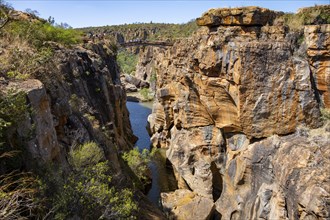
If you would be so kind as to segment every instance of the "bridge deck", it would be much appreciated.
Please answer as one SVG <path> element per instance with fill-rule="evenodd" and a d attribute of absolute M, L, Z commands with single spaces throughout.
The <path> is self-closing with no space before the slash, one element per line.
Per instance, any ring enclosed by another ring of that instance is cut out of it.
<path fill-rule="evenodd" d="M 146 41 L 138 41 L 136 42 L 126 42 L 119 44 L 123 47 L 141 46 L 158 46 L 162 47 L 173 46 L 173 43 L 172 42 L 156 41 L 152 42 Z"/>

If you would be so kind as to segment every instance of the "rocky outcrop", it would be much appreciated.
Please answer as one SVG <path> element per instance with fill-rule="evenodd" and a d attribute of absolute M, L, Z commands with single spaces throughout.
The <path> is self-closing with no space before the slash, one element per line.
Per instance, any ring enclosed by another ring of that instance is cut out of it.
<path fill-rule="evenodd" d="M 273 219 L 305 217 L 310 219 L 312 215 L 322 218 L 328 217 L 327 204 L 329 189 L 325 186 L 329 181 L 329 175 L 323 175 L 310 182 L 314 177 L 308 173 L 316 172 L 313 167 L 314 159 L 318 158 L 321 164 L 320 172 L 325 172 L 329 168 L 326 157 L 318 156 L 329 151 L 328 133 L 324 131 L 312 138 L 301 133 L 298 128 L 303 127 L 314 129 L 322 125 L 319 108 L 322 103 L 318 96 L 322 91 L 322 80 L 315 81 L 312 56 L 301 56 L 302 46 L 298 52 L 298 35 L 289 32 L 285 26 L 272 26 L 275 18 L 279 13 L 256 7 L 229 9 L 212 9 L 197 20 L 198 24 L 204 26 L 190 38 L 177 41 L 173 47 L 154 55 L 154 67 L 157 74 L 157 88 L 156 99 L 149 120 L 152 144 L 157 147 L 167 148 L 167 157 L 172 164 L 181 189 L 189 189 L 201 196 L 211 199 L 215 202 L 217 211 L 226 219 L 254 219 L 258 218 Z M 321 192 L 309 198 L 319 205 L 305 204 L 302 194 L 308 197 L 310 190 L 315 189 Z M 280 162 L 284 157 L 286 161 L 297 161 L 291 164 Z M 311 145 L 320 147 L 320 151 L 312 150 Z M 318 43 L 324 47 L 322 38 L 316 38 L 323 43 Z M 308 47 L 312 49 L 311 39 Z"/>
<path fill-rule="evenodd" d="M 130 149 L 136 139 L 131 130 L 126 103 L 126 94 L 121 84 L 115 58 L 111 51 L 101 44 L 93 44 L 88 46 L 93 50 L 88 50 L 82 47 L 77 47 L 73 49 L 68 49 L 53 43 L 54 59 L 46 64 L 40 66 L 32 75 L 30 80 L 24 81 L 9 81 L 4 83 L 1 90 L 12 89 L 25 92 L 32 112 L 31 116 L 21 123 L 17 131 L 24 141 L 24 146 L 29 146 L 29 152 L 34 160 L 41 164 L 65 159 L 65 155 L 73 148 L 89 141 L 95 141 L 102 145 L 109 158 L 113 161 L 117 161 L 117 150 Z M 33 129 L 33 135 L 25 136 Z"/>
<path fill-rule="evenodd" d="M 145 219 L 164 219 L 162 212 L 152 204 L 141 191 L 133 186 L 131 174 L 120 157 L 120 152 L 132 149 L 136 139 L 131 129 L 129 118 L 129 113 L 126 107 L 126 93 L 120 80 L 119 71 L 113 52 L 104 44 L 97 44 L 83 45 L 90 49 L 80 46 L 69 49 L 55 43 L 51 45 L 53 52 L 52 59 L 45 63 L 33 72 L 28 80 L 19 80 L 0 78 L 0 88 L 2 92 L 6 90 L 21 91 L 26 93 L 27 101 L 30 111 L 26 113 L 26 118 L 9 132 L 8 139 L 19 143 L 28 150 L 22 154 L 24 166 L 27 170 L 34 170 L 48 167 L 54 164 L 55 168 L 70 176 L 72 168 L 68 160 L 70 151 L 85 143 L 94 142 L 103 149 L 105 157 L 109 162 L 112 178 L 110 183 L 121 188 L 130 188 L 134 193 L 134 200 L 138 200 L 140 212 L 134 214 Z"/>
<path fill-rule="evenodd" d="M 242 141 L 242 137 L 234 137 L 229 138 L 225 164 L 223 168 L 224 172 L 222 173 L 223 183 L 223 190 L 220 199 L 216 202 L 216 206 L 224 219 L 327 219 L 330 215 L 329 209 L 330 187 L 330 175 L 328 171 L 330 167 L 329 159 L 330 155 L 330 129 L 329 124 L 321 129 L 310 130 L 303 128 L 299 129 L 295 134 L 281 137 L 275 135 L 261 141 L 251 144 Z M 240 141 L 234 142 L 233 138 Z"/>
<path fill-rule="evenodd" d="M 304 40 L 306 44 L 307 48 L 307 53 L 309 60 L 312 72 L 314 76 L 316 86 L 319 92 L 320 97 L 321 101 L 326 108 L 330 108 L 330 47 L 330 24 L 325 24 L 323 25 L 313 25 L 305 26 L 304 33 Z"/>
<path fill-rule="evenodd" d="M 208 26 L 210 27 L 222 25 L 227 26 L 262 26 L 268 24 L 272 24 L 273 21 L 280 13 L 275 12 L 268 9 L 258 7 L 250 6 L 252 7 L 236 8 L 225 8 L 211 9 L 202 15 L 199 19 L 198 17 L 196 21 L 199 26 Z"/>
<path fill-rule="evenodd" d="M 53 119 L 53 115 L 51 114 L 50 103 L 49 97 L 47 96 L 45 87 L 39 80 L 31 79 L 23 82 L 9 82 L 1 81 L 5 84 L 0 85 L 0 89 L 2 92 L 9 91 L 21 91 L 26 93 L 27 98 L 30 108 L 33 109 L 32 113 L 27 115 L 25 120 L 21 121 L 19 126 L 17 129 L 18 136 L 23 138 L 28 139 L 26 145 L 32 159 L 41 163 L 45 163 L 54 160 L 59 157 L 59 154 L 61 150 L 60 145 L 58 141 L 54 124 Z M 31 132 L 35 134 L 31 136 Z M 14 142 L 16 141 L 12 140 Z"/>
<path fill-rule="evenodd" d="M 138 88 L 147 88 L 149 87 L 149 83 L 148 82 L 137 77 L 130 75 L 126 74 L 122 76 L 122 80 L 124 87 L 125 85 L 126 91 L 130 88 L 134 88 L 135 86 L 136 90 Z"/>
<path fill-rule="evenodd" d="M 161 197 L 163 209 L 168 211 L 168 217 L 180 220 L 190 219 L 192 215 L 195 219 L 210 219 L 213 215 L 214 210 L 215 212 L 215 207 L 212 200 L 198 195 L 188 190 L 184 189 L 179 189 L 172 193 L 161 193 Z"/>

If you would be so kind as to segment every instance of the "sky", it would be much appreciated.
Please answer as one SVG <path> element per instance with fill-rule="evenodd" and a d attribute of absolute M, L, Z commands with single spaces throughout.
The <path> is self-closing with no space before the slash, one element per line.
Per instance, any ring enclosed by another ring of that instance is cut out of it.
<path fill-rule="evenodd" d="M 261 0 L 257 1 L 253 0 L 235 0 L 227 1 L 215 0 L 211 1 L 203 0 L 148 0 L 144 1 L 134 0 L 129 1 L 113 0 L 24 0 L 4 0 L 11 4 L 15 9 L 23 11 L 27 8 L 38 11 L 40 17 L 47 19 L 50 15 L 55 18 L 55 22 L 59 23 L 64 22 L 75 28 L 82 27 L 96 26 L 113 25 L 139 22 L 184 23 L 201 16 L 206 11 L 211 8 L 249 6 L 253 5 L 268 8 L 274 10 L 288 12 L 296 12 L 298 8 L 324 4 L 330 4 L 330 0 Z"/>

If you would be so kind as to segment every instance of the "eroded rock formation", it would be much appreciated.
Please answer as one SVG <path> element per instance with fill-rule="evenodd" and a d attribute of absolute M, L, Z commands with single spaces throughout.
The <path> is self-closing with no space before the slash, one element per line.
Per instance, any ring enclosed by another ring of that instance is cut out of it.
<path fill-rule="evenodd" d="M 309 60 L 311 69 L 313 73 L 315 81 L 316 86 L 319 91 L 320 98 L 323 104 L 326 108 L 330 108 L 330 47 L 330 24 L 325 24 L 323 25 L 314 25 L 306 26 L 304 32 L 304 36 L 307 48 L 307 53 Z"/>
<path fill-rule="evenodd" d="M 67 159 L 70 151 L 76 147 L 91 141 L 95 142 L 102 148 L 114 174 L 111 183 L 123 187 L 132 187 L 132 179 L 125 169 L 119 155 L 121 151 L 132 149 L 136 139 L 131 129 L 128 111 L 126 107 L 126 94 L 120 80 L 119 71 L 114 54 L 105 44 L 90 44 L 85 47 L 79 46 L 69 49 L 55 43 L 50 43 L 53 50 L 53 59 L 42 65 L 31 74 L 30 79 L 24 80 L 0 79 L 0 88 L 2 92 L 11 90 L 16 91 L 22 91 L 26 93 L 27 103 L 31 111 L 26 113 L 26 117 L 9 134 L 9 140 L 16 142 L 21 141 L 22 146 L 27 147 L 27 152 L 23 155 L 24 166 L 28 169 L 35 169 L 39 167 L 46 167 L 54 164 L 58 169 L 66 171 L 72 169 Z M 163 219 L 161 211 L 154 207 L 140 191 L 136 190 L 134 194 L 138 198 L 141 215 L 145 219 Z"/>
<path fill-rule="evenodd" d="M 167 157 L 172 164 L 179 183 L 179 188 L 188 189 L 215 202 L 217 211 L 226 219 L 263 219 L 328 218 L 329 214 L 327 202 L 329 198 L 329 174 L 325 174 L 329 168 L 329 128 L 319 130 L 320 134 L 314 136 L 307 130 L 321 127 L 320 105 L 327 106 L 328 92 L 328 54 L 329 48 L 328 25 L 305 27 L 305 43 L 299 48 L 298 42 L 299 34 L 289 32 L 287 28 L 275 20 L 279 13 L 256 7 L 231 9 L 212 9 L 196 21 L 202 27 L 190 38 L 177 41 L 172 48 L 154 54 L 154 67 L 157 74 L 157 91 L 152 113 L 149 118 L 153 146 L 167 148 Z M 306 127 L 306 132 L 300 133 L 299 127 Z M 320 165 L 316 170 L 316 160 Z M 310 191 L 318 192 L 311 196 Z"/>

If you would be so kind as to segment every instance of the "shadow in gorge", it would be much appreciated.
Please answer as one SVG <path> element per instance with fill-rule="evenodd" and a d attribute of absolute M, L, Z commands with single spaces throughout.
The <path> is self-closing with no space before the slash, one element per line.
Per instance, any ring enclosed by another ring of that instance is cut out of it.
<path fill-rule="evenodd" d="M 174 191 L 177 187 L 177 185 L 172 168 L 172 166 L 168 166 L 166 162 L 166 156 L 165 149 L 159 149 L 156 154 L 153 160 L 149 165 L 152 175 L 152 182 L 151 187 L 147 194 L 147 196 L 152 202 L 158 206 L 160 206 L 159 202 L 160 200 L 160 193 L 163 192 Z M 151 114 L 152 102 L 146 102 L 142 103 L 134 102 L 127 102 L 127 107 L 130 114 L 130 120 L 132 128 L 134 135 L 139 138 L 134 147 L 138 147 L 141 152 L 144 148 L 150 150 L 150 137 L 146 129 L 148 116 Z"/>
<path fill-rule="evenodd" d="M 219 170 L 214 162 L 211 163 L 212 181 L 212 189 L 213 201 L 216 202 L 220 197 L 222 192 L 223 182 L 221 175 L 219 171 Z"/>

